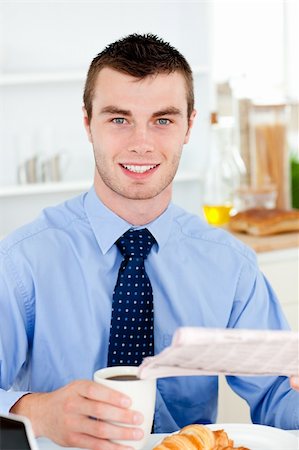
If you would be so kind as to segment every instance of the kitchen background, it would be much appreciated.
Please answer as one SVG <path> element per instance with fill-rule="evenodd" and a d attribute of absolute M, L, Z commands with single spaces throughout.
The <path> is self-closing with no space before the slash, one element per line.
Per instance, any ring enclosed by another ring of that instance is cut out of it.
<path fill-rule="evenodd" d="M 91 183 L 93 172 L 93 156 L 82 125 L 82 94 L 85 76 L 91 59 L 108 43 L 131 32 L 153 32 L 177 46 L 191 63 L 195 77 L 197 119 L 190 143 L 185 148 L 180 169 L 174 187 L 174 200 L 196 214 L 202 215 L 202 204 L 205 200 L 205 175 L 212 159 L 212 130 L 210 124 L 210 113 L 214 111 L 231 119 L 229 127 L 236 166 L 235 183 L 249 183 L 255 154 L 250 158 L 250 123 L 277 120 L 278 115 L 284 131 L 288 125 L 287 149 L 276 149 L 282 161 L 280 178 L 276 184 L 284 183 L 282 206 L 290 206 L 289 175 L 286 170 L 291 152 L 295 153 L 298 146 L 298 8 L 297 1 L 270 0 L 254 1 L 244 0 L 186 1 L 87 1 L 1 0 L 0 5 L 0 237 L 36 216 L 41 208 L 58 202 L 87 189 Z M 277 106 L 256 107 L 251 104 L 256 101 Z"/>
<path fill-rule="evenodd" d="M 181 165 L 174 184 L 174 200 L 190 211 L 203 217 L 203 205 L 206 201 L 206 192 L 210 182 L 206 175 L 215 172 L 215 135 L 221 148 L 221 158 L 229 160 L 231 183 L 235 196 L 235 208 L 261 203 L 267 206 L 299 207 L 298 192 L 299 165 L 298 160 L 299 41 L 298 36 L 299 9 L 297 0 L 213 0 L 89 1 L 0 0 L 0 236 L 4 236 L 12 230 L 36 217 L 40 210 L 86 190 L 91 186 L 93 174 L 93 155 L 82 124 L 82 95 L 85 76 L 92 58 L 107 44 L 120 37 L 133 32 L 152 32 L 171 42 L 187 57 L 194 71 L 197 118 L 190 142 L 184 149 Z M 258 254 L 260 265 L 279 295 L 292 328 L 298 329 L 298 241 L 294 248 Z M 223 384 L 218 421 L 249 421 L 248 410 L 235 399 L 231 399 Z M 211 112 L 218 112 L 218 124 L 211 125 Z M 297 194 L 292 178 L 297 173 Z M 227 411 L 228 400 L 234 406 Z"/>

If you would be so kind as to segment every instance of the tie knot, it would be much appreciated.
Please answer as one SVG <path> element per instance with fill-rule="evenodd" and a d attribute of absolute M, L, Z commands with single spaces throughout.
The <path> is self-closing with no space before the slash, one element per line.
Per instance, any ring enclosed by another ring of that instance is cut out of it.
<path fill-rule="evenodd" d="M 116 243 L 123 256 L 146 259 L 155 241 L 153 235 L 145 228 L 140 230 L 134 230 L 130 229 L 119 238 Z"/>

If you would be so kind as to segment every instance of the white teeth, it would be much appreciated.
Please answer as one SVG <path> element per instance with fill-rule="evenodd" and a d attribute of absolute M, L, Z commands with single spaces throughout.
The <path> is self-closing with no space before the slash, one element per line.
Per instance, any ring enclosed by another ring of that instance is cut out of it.
<path fill-rule="evenodd" d="M 143 173 L 147 171 L 156 167 L 156 165 L 141 165 L 143 166 L 137 165 L 139 166 L 133 165 L 123 165 L 126 169 L 132 172 L 139 173 Z"/>

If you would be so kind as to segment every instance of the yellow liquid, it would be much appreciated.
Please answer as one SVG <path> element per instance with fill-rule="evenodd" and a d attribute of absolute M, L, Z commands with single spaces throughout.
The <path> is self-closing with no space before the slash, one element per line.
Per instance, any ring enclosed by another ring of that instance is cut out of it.
<path fill-rule="evenodd" d="M 203 205 L 203 208 L 204 214 L 208 223 L 212 225 L 222 225 L 228 222 L 230 218 L 230 212 L 232 209 L 232 205 L 230 204 L 226 204 L 228 205 Z"/>

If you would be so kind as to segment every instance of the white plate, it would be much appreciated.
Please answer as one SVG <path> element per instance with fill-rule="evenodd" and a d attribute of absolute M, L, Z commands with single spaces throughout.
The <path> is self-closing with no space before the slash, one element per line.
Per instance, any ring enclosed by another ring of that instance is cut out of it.
<path fill-rule="evenodd" d="M 249 424 L 214 424 L 212 425 L 208 425 L 210 429 L 215 430 L 220 429 L 224 429 L 230 438 L 234 440 L 234 447 L 241 446 L 247 447 L 251 450 L 299 450 L 299 441 L 296 436 L 284 430 L 268 426 Z"/>
<path fill-rule="evenodd" d="M 207 425 L 210 429 L 215 430 L 225 429 L 230 439 L 234 439 L 234 447 L 243 446 L 248 448 L 251 450 L 299 450 L 299 439 L 293 434 L 287 431 L 276 428 L 266 426 L 250 424 L 230 424 L 227 423 L 223 424 L 217 424 Z"/>

